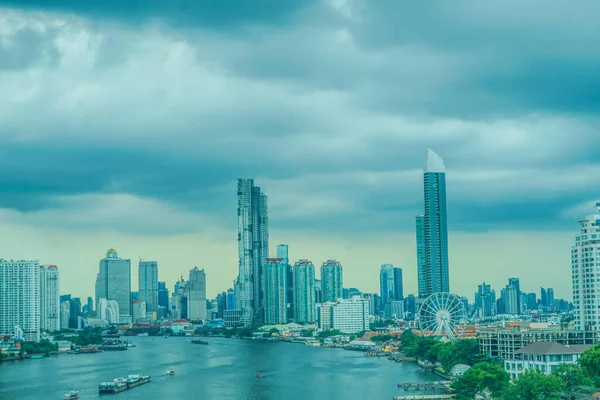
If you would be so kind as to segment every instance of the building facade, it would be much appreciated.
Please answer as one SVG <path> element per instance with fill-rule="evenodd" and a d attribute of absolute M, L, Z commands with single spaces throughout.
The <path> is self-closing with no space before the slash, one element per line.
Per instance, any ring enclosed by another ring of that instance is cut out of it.
<path fill-rule="evenodd" d="M 60 316 L 59 271 L 57 265 L 40 265 L 39 274 L 40 272 L 40 292 L 40 330 L 48 332 L 60 331 Z"/>
<path fill-rule="evenodd" d="M 587 330 L 600 330 L 600 287 L 597 283 L 600 277 L 600 203 L 596 203 L 596 213 L 588 216 L 579 222 L 580 230 L 575 236 L 574 245 L 571 249 L 572 277 L 573 299 L 575 319 L 575 323 L 578 329 Z M 547 291 L 542 291 L 542 305 L 547 307 L 549 303 Z"/>
<path fill-rule="evenodd" d="M 107 300 L 112 300 L 116 301 L 119 307 L 119 311 L 120 323 L 131 323 L 131 264 L 129 259 L 120 259 L 115 249 L 109 249 L 104 258 L 100 260 L 99 267 L 99 271 L 96 282 L 96 304 L 98 304 L 99 299 L 103 298 Z"/>
<path fill-rule="evenodd" d="M 264 280 L 262 270 L 268 256 L 268 220 L 267 197 L 258 186 L 254 186 L 254 179 L 238 179 L 237 195 L 238 203 L 238 243 L 239 271 L 236 286 L 236 295 L 237 307 L 241 312 L 241 322 L 243 326 L 261 325 L 264 320 Z"/>
<path fill-rule="evenodd" d="M 271 325 L 287 323 L 287 264 L 284 258 L 269 258 L 264 266 L 265 286 L 265 323 Z"/>
<path fill-rule="evenodd" d="M 157 312 L 159 307 L 158 294 L 158 263 L 155 261 L 139 261 L 138 277 L 140 300 L 146 303 L 146 308 L 148 312 Z"/>
<path fill-rule="evenodd" d="M 187 319 L 194 321 L 201 320 L 203 321 L 207 319 L 206 277 L 204 269 L 198 269 L 198 267 L 194 267 L 189 274 L 189 280 L 186 285 L 185 290 L 185 297 L 187 298 L 188 304 L 187 308 L 188 312 Z"/>
<path fill-rule="evenodd" d="M 289 258 L 289 246 L 285 244 L 281 244 L 277 246 L 277 258 L 282 258 L 286 268 L 287 273 L 286 280 L 287 288 L 286 293 L 287 321 L 294 321 L 294 306 L 293 299 L 294 295 L 293 286 L 293 269 L 290 263 Z"/>
<path fill-rule="evenodd" d="M 321 286 L 322 302 L 334 302 L 343 297 L 343 273 L 341 264 L 335 260 L 326 260 L 321 267 Z"/>
<path fill-rule="evenodd" d="M 450 291 L 449 280 L 448 251 L 447 217 L 446 198 L 446 170 L 442 159 L 429 148 L 424 173 L 424 211 L 422 221 L 422 232 L 419 232 L 419 218 L 417 218 L 417 241 L 422 238 L 424 249 L 424 263 L 418 272 L 419 286 L 419 297 L 425 298 L 434 293 Z M 419 249 L 419 242 L 416 247 Z"/>
<path fill-rule="evenodd" d="M 108 300 L 104 298 L 100 298 L 96 304 L 97 314 L 97 318 L 106 321 L 110 324 L 118 324 L 120 321 L 120 314 L 119 305 L 117 301 L 113 300 Z"/>
<path fill-rule="evenodd" d="M 14 335 L 28 341 L 40 341 L 40 336 L 40 267 L 38 261 L 12 261 L 0 260 L 0 334 Z"/>
<path fill-rule="evenodd" d="M 294 272 L 294 290 L 295 320 L 299 323 L 315 323 L 315 269 L 313 263 L 307 260 L 300 260 L 295 263 L 293 268 Z"/>
<path fill-rule="evenodd" d="M 350 299 L 340 299 L 335 302 L 325 302 L 318 307 L 318 329 L 322 331 L 331 330 L 338 330 L 343 333 L 356 333 L 369 330 L 369 300 L 361 298 L 360 296 L 355 296 Z"/>
<path fill-rule="evenodd" d="M 491 316 L 495 314 L 496 296 L 495 292 L 490 285 L 484 282 L 480 285 L 478 285 L 478 290 L 475 294 L 475 302 L 476 312 L 478 317 L 483 319 Z"/>

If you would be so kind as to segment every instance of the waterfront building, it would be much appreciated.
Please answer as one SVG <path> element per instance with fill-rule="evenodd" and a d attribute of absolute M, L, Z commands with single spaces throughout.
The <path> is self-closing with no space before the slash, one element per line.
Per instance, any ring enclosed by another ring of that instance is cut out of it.
<path fill-rule="evenodd" d="M 419 252 L 419 240 L 423 240 L 424 250 L 424 262 L 418 272 L 419 286 L 419 298 L 425 298 L 434 293 L 450 291 L 449 282 L 448 247 L 446 195 L 446 170 L 442 158 L 429 149 L 427 155 L 427 160 L 424 172 L 424 210 L 422 221 L 417 216 L 417 252 Z M 423 226 L 419 227 L 421 221 Z"/>
<path fill-rule="evenodd" d="M 145 302 L 147 311 L 152 312 L 157 312 L 159 304 L 158 299 L 158 263 L 155 261 L 144 261 L 140 260 L 139 263 L 138 273 L 139 299 L 143 302 Z"/>
<path fill-rule="evenodd" d="M 287 321 L 293 321 L 294 319 L 293 288 L 293 270 L 291 265 L 289 261 L 289 246 L 285 244 L 281 244 L 277 246 L 277 258 L 282 258 L 284 263 L 286 266 L 286 286 L 287 284 L 286 295 Z"/>
<path fill-rule="evenodd" d="M 485 318 L 489 317 L 493 315 L 496 303 L 496 296 L 495 292 L 490 285 L 484 282 L 480 285 L 478 285 L 478 290 L 475 294 L 475 304 L 477 315 L 481 318 Z"/>
<path fill-rule="evenodd" d="M 119 303 L 115 300 L 108 300 L 104 298 L 100 298 L 96 303 L 97 317 L 100 320 L 104 320 L 111 324 L 119 324 L 121 320 L 120 315 Z"/>
<path fill-rule="evenodd" d="M 364 299 L 359 296 L 355 296 L 350 299 L 340 299 L 335 302 L 325 302 L 318 307 L 318 329 L 322 331 L 331 330 L 338 330 L 343 333 L 356 333 L 369 330 L 369 303 L 367 299 Z"/>
<path fill-rule="evenodd" d="M 264 266 L 265 292 L 265 323 L 270 325 L 283 324 L 287 323 L 287 265 L 284 258 L 268 258 L 267 262 Z"/>
<path fill-rule="evenodd" d="M 70 302 L 69 300 L 65 300 L 60 303 L 60 329 L 63 330 L 69 329 L 70 313 Z"/>
<path fill-rule="evenodd" d="M 321 267 L 321 280 L 322 302 L 334 302 L 343 297 L 343 276 L 341 264 L 335 260 L 326 260 Z"/>
<path fill-rule="evenodd" d="M 198 267 L 194 267 L 189 273 L 189 280 L 186 285 L 185 290 L 185 297 L 187 297 L 188 304 L 187 308 L 188 312 L 187 318 L 192 321 L 203 320 L 207 320 L 206 277 L 204 269 L 198 269 Z"/>
<path fill-rule="evenodd" d="M 600 201 L 596 206 L 596 213 L 588 216 L 579 222 L 580 230 L 575 236 L 574 245 L 571 249 L 572 275 L 573 299 L 575 319 L 575 324 L 578 329 L 600 330 L 600 287 L 597 283 L 600 279 Z M 546 293 L 546 299 L 542 295 L 543 305 L 548 306 L 550 296 Z"/>
<path fill-rule="evenodd" d="M 38 261 L 9 261 L 0 259 L 0 335 L 14 335 L 28 341 L 40 341 L 40 267 Z M 22 336 L 16 334 L 22 333 Z"/>
<path fill-rule="evenodd" d="M 515 359 L 516 351 L 533 343 L 538 342 L 556 342 L 566 346 L 579 345 L 594 345 L 600 343 L 600 331 L 566 330 L 549 328 L 548 323 L 530 323 L 518 328 L 520 329 L 510 328 L 501 329 L 495 328 L 491 328 L 481 329 L 477 331 L 477 339 L 479 343 L 481 353 L 486 354 L 491 357 L 498 357 L 503 360 L 510 360 Z"/>
<path fill-rule="evenodd" d="M 297 261 L 294 265 L 294 300 L 295 310 L 294 314 L 297 323 L 315 323 L 315 270 L 314 265 L 309 261 L 304 259 Z"/>
<path fill-rule="evenodd" d="M 224 318 L 224 323 L 225 327 L 229 328 L 233 328 L 237 327 L 242 326 L 242 322 L 241 320 L 242 316 L 242 312 L 241 310 L 237 310 L 233 309 L 235 310 L 225 310 L 223 320 Z"/>
<path fill-rule="evenodd" d="M 120 323 L 127 324 L 131 322 L 131 275 L 130 260 L 119 258 L 116 250 L 109 249 L 104 259 L 101 259 L 99 265 L 99 271 L 96 282 L 96 305 L 100 298 L 117 301 L 119 307 L 119 311 Z"/>
<path fill-rule="evenodd" d="M 515 351 L 515 357 L 504 361 L 504 368 L 509 373 L 512 380 L 516 379 L 523 373 L 528 370 L 533 370 L 540 371 L 547 375 L 551 374 L 560 364 L 576 364 L 582 353 L 593 346 L 589 344 L 571 345 L 567 346 L 554 342 L 536 342 Z"/>
<path fill-rule="evenodd" d="M 56 265 L 40 265 L 39 271 L 40 275 L 40 292 L 40 328 L 42 331 L 53 332 L 60 330 L 60 307 L 59 284 L 59 271 Z"/>
<path fill-rule="evenodd" d="M 238 244 L 239 270 L 236 287 L 239 292 L 236 295 L 236 308 L 241 311 L 241 321 L 244 326 L 260 326 L 264 320 L 264 308 L 263 267 L 268 257 L 268 222 L 267 197 L 258 186 L 254 186 L 254 179 L 238 179 L 237 191 L 238 207 Z"/>

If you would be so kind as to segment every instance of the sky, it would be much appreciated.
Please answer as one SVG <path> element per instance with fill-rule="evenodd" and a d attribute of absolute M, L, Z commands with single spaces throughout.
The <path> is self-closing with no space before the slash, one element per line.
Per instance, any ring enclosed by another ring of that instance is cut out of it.
<path fill-rule="evenodd" d="M 160 279 L 171 285 L 194 266 L 206 269 L 208 294 L 212 296 L 230 287 L 237 274 L 236 178 L 252 177 L 269 197 L 271 254 L 281 242 L 290 245 L 290 259 L 309 258 L 317 267 L 326 259 L 337 259 L 343 264 L 345 286 L 378 292 L 379 266 L 388 262 L 404 269 L 405 293 L 416 292 L 416 268 L 414 215 L 423 209 L 422 174 L 428 147 L 441 156 L 447 168 L 447 184 L 451 291 L 470 298 L 484 280 L 499 290 L 513 275 L 521 278 L 521 290 L 539 292 L 540 286 L 555 288 L 556 297 L 571 298 L 570 247 L 580 219 L 591 213 L 599 196 L 600 156 L 600 57 L 599 2 L 496 1 L 406 2 L 391 0 L 253 0 L 149 1 L 0 0 L 0 258 L 32 259 L 61 268 L 61 293 L 93 297 L 98 262 L 110 247 L 132 262 L 133 289 L 137 288 L 137 260 L 158 260 Z"/>

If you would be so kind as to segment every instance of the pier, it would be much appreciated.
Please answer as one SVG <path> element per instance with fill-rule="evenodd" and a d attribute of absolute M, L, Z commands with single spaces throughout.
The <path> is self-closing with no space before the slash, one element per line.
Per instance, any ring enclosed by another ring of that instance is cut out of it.
<path fill-rule="evenodd" d="M 441 390 L 447 392 L 449 391 L 449 387 L 450 381 L 436 381 L 434 382 L 408 382 L 398 383 L 398 387 L 402 388 L 406 391 L 412 390 L 416 391 L 423 390 Z M 438 398 L 436 397 L 431 397 L 431 399 Z M 417 397 L 420 398 L 428 398 L 426 397 Z M 407 399 L 407 397 L 403 397 L 401 398 Z M 446 398 L 451 398 L 450 396 Z"/>
<path fill-rule="evenodd" d="M 454 395 L 446 394 L 430 394 L 428 395 L 422 395 L 400 396 L 396 396 L 395 395 L 394 400 L 449 400 L 454 398 Z"/>

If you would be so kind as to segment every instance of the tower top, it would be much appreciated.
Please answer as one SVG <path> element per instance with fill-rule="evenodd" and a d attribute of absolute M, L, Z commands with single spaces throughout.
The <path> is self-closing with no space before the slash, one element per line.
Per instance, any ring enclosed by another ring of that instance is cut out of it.
<path fill-rule="evenodd" d="M 427 154 L 427 158 L 426 162 L 425 173 L 445 173 L 446 170 L 443 159 L 431 149 L 428 149 Z"/>

